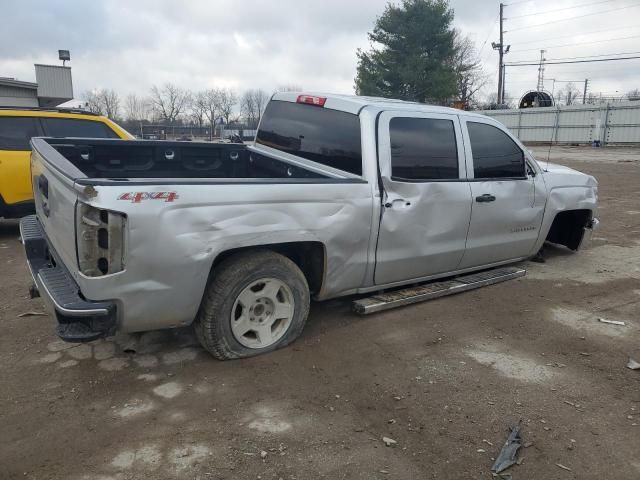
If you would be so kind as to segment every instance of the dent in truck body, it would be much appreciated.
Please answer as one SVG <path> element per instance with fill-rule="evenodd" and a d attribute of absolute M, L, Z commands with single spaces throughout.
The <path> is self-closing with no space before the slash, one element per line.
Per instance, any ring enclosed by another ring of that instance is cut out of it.
<path fill-rule="evenodd" d="M 558 213 L 570 211 L 590 211 L 590 220 L 595 219 L 597 200 L 597 182 L 594 177 L 586 175 L 567 167 L 553 164 L 548 164 L 542 174 L 547 188 L 547 198 L 543 220 L 539 236 L 534 249 L 531 253 L 532 256 L 539 251 L 547 239 Z M 587 225 L 587 229 L 577 249 L 584 245 L 586 237 L 591 235 L 592 229 L 597 221 L 592 225 Z"/>
<path fill-rule="evenodd" d="M 103 209 L 124 211 L 127 216 L 128 232 L 127 236 L 128 258 L 136 258 L 135 266 L 113 275 L 91 278 L 80 275 L 77 280 L 83 294 L 89 298 L 99 298 L 105 291 L 118 302 L 119 327 L 127 332 L 190 324 L 196 316 L 213 263 L 218 256 L 232 249 L 277 245 L 292 242 L 313 242 L 331 246 L 326 255 L 325 280 L 316 296 L 321 300 L 363 284 L 367 263 L 367 249 L 361 248 L 370 240 L 371 216 L 361 214 L 372 209 L 370 187 L 368 183 L 330 184 L 283 184 L 274 189 L 267 185 L 252 185 L 248 188 L 219 184 L 213 189 L 205 185 L 192 185 L 179 191 L 180 201 L 174 204 L 147 202 L 137 204 L 116 201 L 119 195 L 130 190 L 128 186 L 95 186 L 95 196 L 79 200 Z"/>

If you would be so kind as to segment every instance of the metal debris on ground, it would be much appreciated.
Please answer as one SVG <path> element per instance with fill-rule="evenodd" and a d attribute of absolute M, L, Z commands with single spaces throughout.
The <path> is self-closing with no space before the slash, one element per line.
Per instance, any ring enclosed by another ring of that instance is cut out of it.
<path fill-rule="evenodd" d="M 385 446 L 389 447 L 397 444 L 397 441 L 391 438 L 387 437 L 383 437 L 382 440 L 384 442 Z"/>
<path fill-rule="evenodd" d="M 502 472 L 516 463 L 516 459 L 517 453 L 523 443 L 520 434 L 521 427 L 520 422 L 518 424 L 511 428 L 510 432 L 502 448 L 491 469 L 493 472 L 498 473 Z"/>
<path fill-rule="evenodd" d="M 558 463 L 556 463 L 556 467 L 557 466 L 562 469 L 568 471 L 572 472 L 572 469 L 568 467 Z"/>
<path fill-rule="evenodd" d="M 19 314 L 18 317 L 23 318 L 21 317 L 38 316 L 45 316 L 49 315 L 45 312 L 29 311 L 31 312 L 27 312 Z"/>
<path fill-rule="evenodd" d="M 608 324 L 621 326 L 625 326 L 625 322 L 621 321 L 612 320 L 608 320 L 603 318 L 598 318 L 598 321 L 602 323 Z"/>
<path fill-rule="evenodd" d="M 632 358 L 630 358 L 628 363 L 627 363 L 626 367 L 633 370 L 640 370 L 640 363 L 636 361 Z"/>

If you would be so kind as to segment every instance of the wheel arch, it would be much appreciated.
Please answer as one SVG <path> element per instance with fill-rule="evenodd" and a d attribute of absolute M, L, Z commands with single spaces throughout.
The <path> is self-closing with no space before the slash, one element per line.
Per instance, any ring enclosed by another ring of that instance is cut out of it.
<path fill-rule="evenodd" d="M 229 249 L 221 252 L 214 258 L 209 275 L 211 276 L 219 264 L 225 260 L 237 254 L 251 251 L 264 250 L 269 250 L 280 254 L 288 258 L 296 264 L 303 273 L 309 286 L 310 293 L 315 294 L 319 293 L 324 285 L 326 268 L 326 247 L 322 242 L 312 241 L 301 241 L 299 242 L 288 242 L 247 246 Z"/>
<path fill-rule="evenodd" d="M 572 209 L 560 211 L 556 213 L 546 235 L 545 240 L 547 242 L 563 245 L 571 250 L 575 251 L 580 248 L 585 232 L 585 228 L 588 228 L 593 218 L 593 211 L 590 209 Z"/>

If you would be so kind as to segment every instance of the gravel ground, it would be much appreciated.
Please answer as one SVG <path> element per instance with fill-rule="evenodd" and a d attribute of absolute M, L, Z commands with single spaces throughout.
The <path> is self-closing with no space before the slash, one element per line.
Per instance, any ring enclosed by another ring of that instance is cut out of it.
<path fill-rule="evenodd" d="M 640 372 L 624 368 L 630 356 L 640 361 L 640 149 L 552 148 L 550 159 L 595 175 L 600 183 L 601 225 L 588 249 L 576 255 L 554 248 L 547 249 L 547 263 L 524 263 L 528 276 L 507 283 L 367 317 L 353 316 L 347 299 L 314 304 L 304 336 L 287 349 L 253 359 L 229 362 L 216 362 L 201 349 L 188 329 L 144 334 L 132 353 L 126 337 L 76 346 L 57 341 L 50 316 L 20 316 L 44 309 L 40 300 L 27 299 L 29 280 L 18 238 L 17 222 L 0 221 L 0 321 L 4 329 L 0 346 L 0 478 L 115 480 L 134 479 L 404 479 L 423 478 L 490 479 L 490 468 L 511 426 L 522 420 L 522 463 L 511 468 L 514 479 L 640 479 Z M 624 326 L 600 323 L 599 318 L 626 322 Z M 534 148 L 537 157 L 546 159 L 547 147 Z M 396 441 L 385 447 L 383 436 Z"/>

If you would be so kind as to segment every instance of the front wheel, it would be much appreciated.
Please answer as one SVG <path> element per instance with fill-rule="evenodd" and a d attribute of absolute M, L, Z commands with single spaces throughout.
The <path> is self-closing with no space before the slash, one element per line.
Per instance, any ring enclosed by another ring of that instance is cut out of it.
<path fill-rule="evenodd" d="M 271 251 L 255 251 L 237 254 L 223 261 L 213 272 L 194 325 L 198 338 L 205 349 L 218 359 L 232 359 L 252 356 L 282 348 L 295 340 L 303 330 L 309 311 L 310 295 L 306 278 L 296 264 L 286 257 Z"/>

